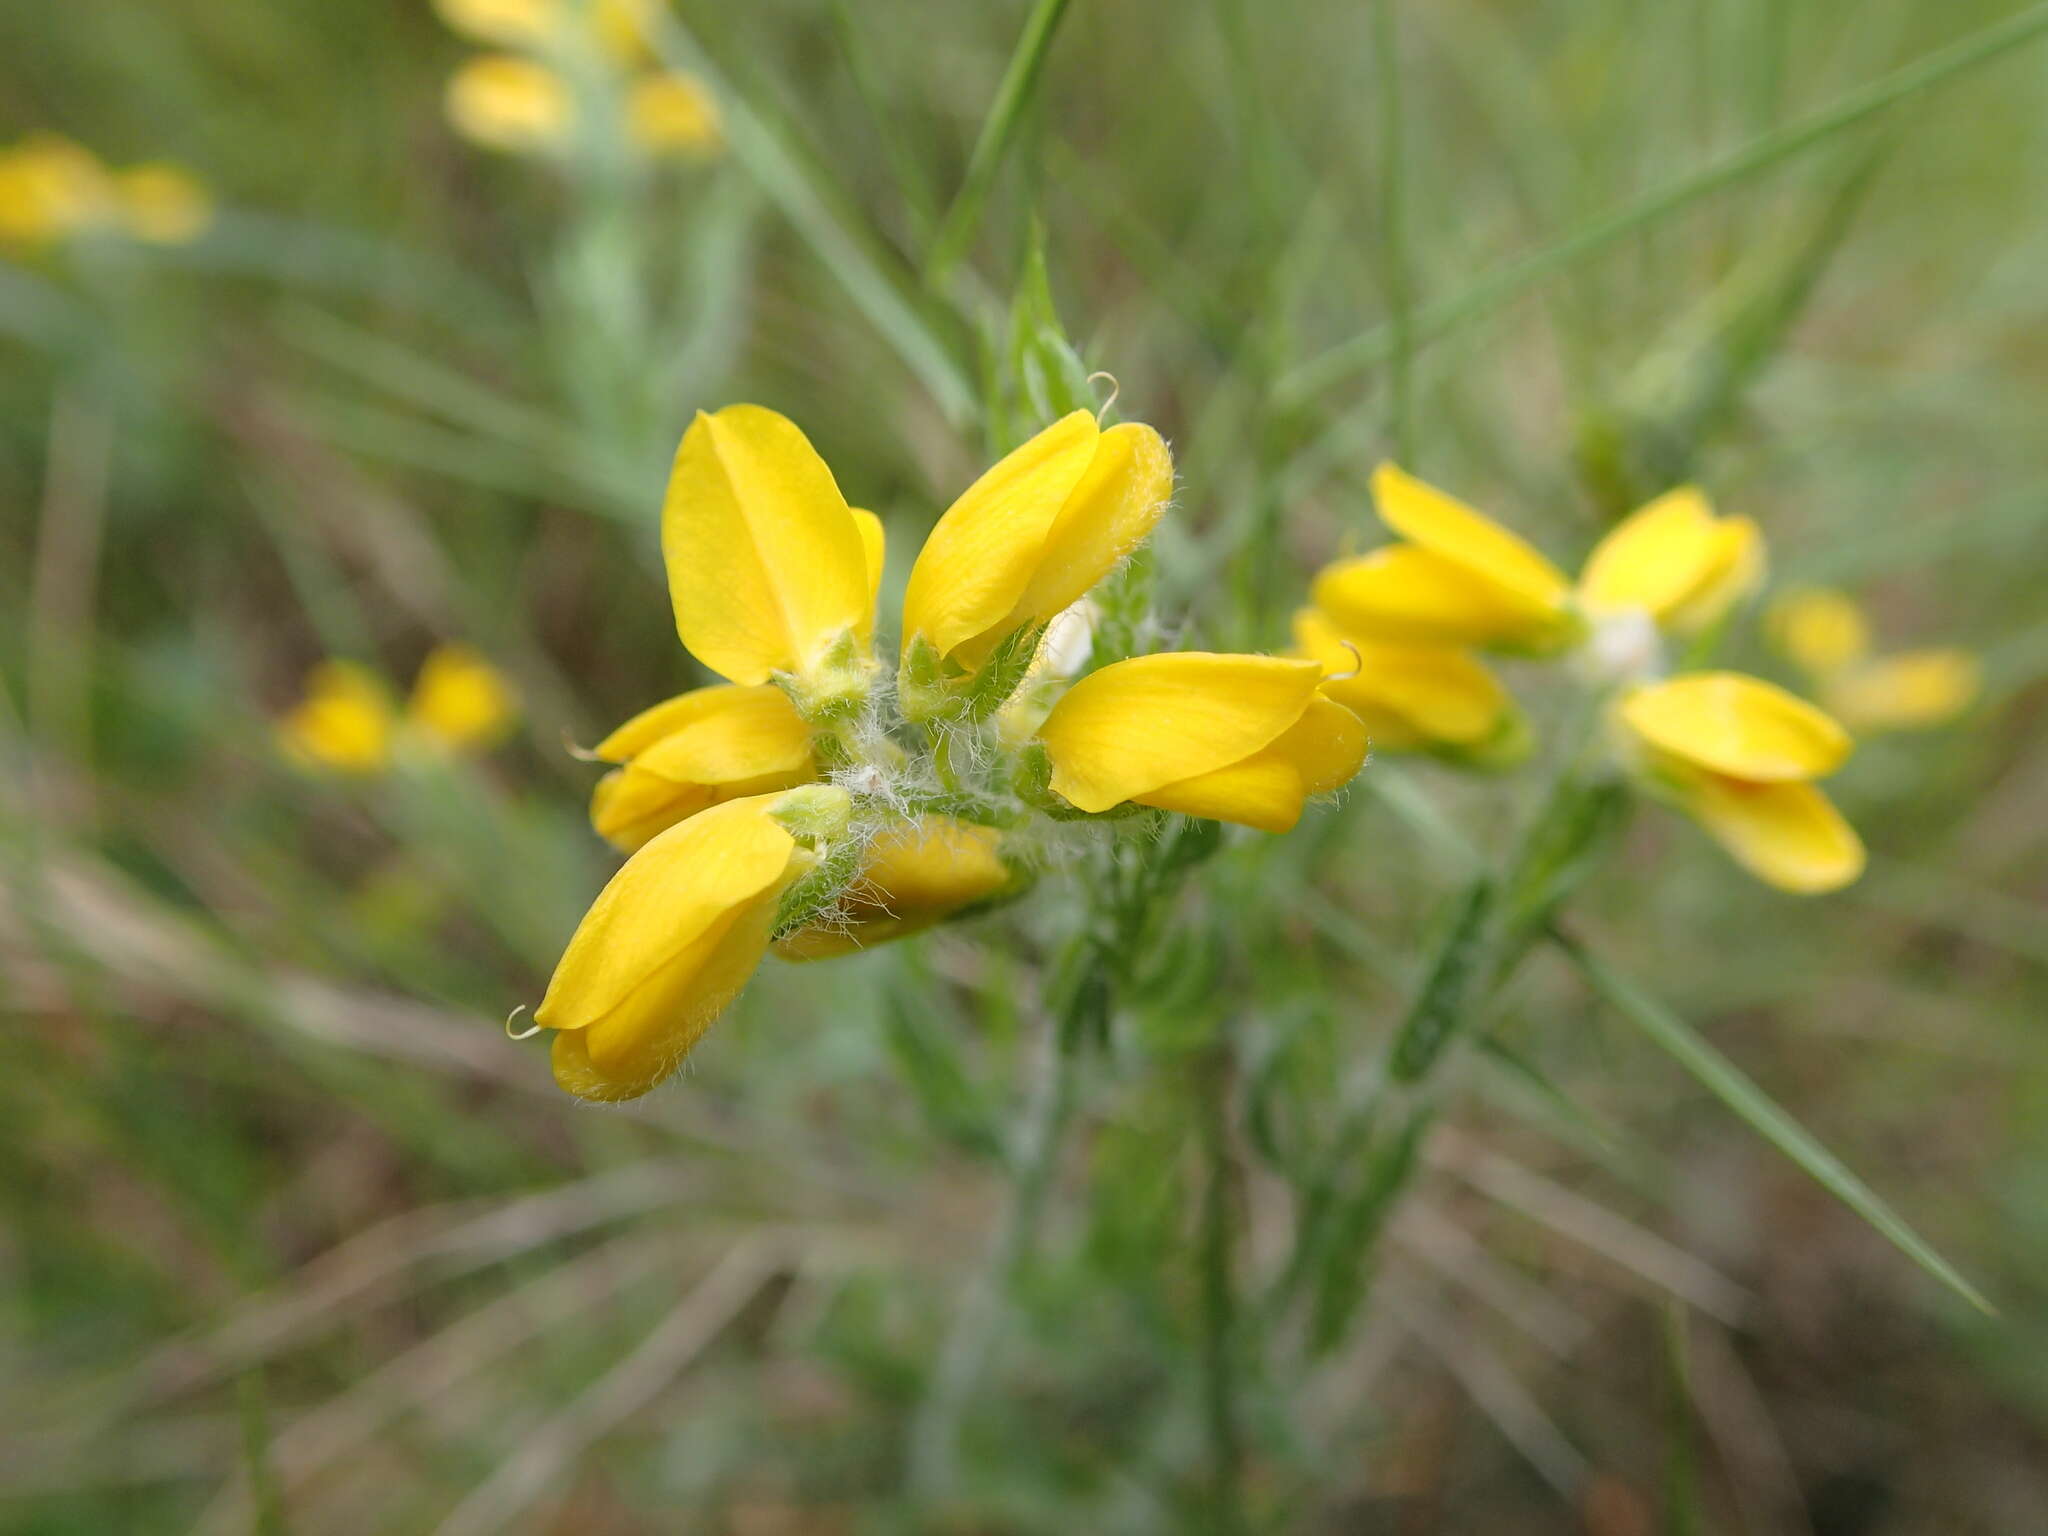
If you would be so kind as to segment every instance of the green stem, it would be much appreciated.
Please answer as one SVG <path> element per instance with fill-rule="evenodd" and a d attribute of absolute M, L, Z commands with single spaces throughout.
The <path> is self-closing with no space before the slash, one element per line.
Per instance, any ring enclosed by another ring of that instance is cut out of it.
<path fill-rule="evenodd" d="M 1409 279 L 1404 218 L 1404 163 L 1398 34 L 1392 0 L 1377 0 L 1374 15 L 1374 42 L 1379 113 L 1379 241 L 1388 318 L 1391 437 L 1395 460 L 1411 467 L 1414 461 L 1412 292 Z"/>
<path fill-rule="evenodd" d="M 1239 1419 L 1235 1337 L 1233 1169 L 1228 1123 L 1231 1064 L 1228 1045 L 1220 1045 L 1198 1065 L 1196 1089 L 1206 1170 L 1202 1203 L 1200 1248 L 1202 1308 L 1201 1393 L 1208 1450 L 1211 1527 L 1223 1536 L 1233 1536 L 1247 1528 L 1242 1495 L 1242 1438 Z"/>

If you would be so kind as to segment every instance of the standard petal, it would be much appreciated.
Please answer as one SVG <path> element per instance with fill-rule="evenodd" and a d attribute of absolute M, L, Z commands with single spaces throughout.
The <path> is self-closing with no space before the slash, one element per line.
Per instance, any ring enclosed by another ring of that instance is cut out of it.
<path fill-rule="evenodd" d="M 1871 648 L 1870 628 L 1861 607 L 1845 593 L 1832 588 L 1799 588 L 1788 592 L 1771 605 L 1765 626 L 1772 642 L 1797 666 L 1814 677 L 1827 677 L 1864 660 Z"/>
<path fill-rule="evenodd" d="M 1775 685 L 1737 672 L 1692 673 L 1637 689 L 1623 700 L 1619 709 L 1624 722 L 1655 749 L 1681 761 L 1752 782 L 1796 782 L 1824 777 L 1842 766 L 1854 745 L 1845 730 L 1824 712 Z"/>
<path fill-rule="evenodd" d="M 1981 664 L 1970 652 L 1954 648 L 1932 648 L 1898 653 L 1852 667 L 1834 679 L 1824 692 L 1828 705 L 1848 723 L 1866 730 L 1912 730 L 1942 725 L 1964 711 L 1975 698 L 1981 687 Z"/>
<path fill-rule="evenodd" d="M 1719 622 L 1735 604 L 1758 590 L 1766 579 L 1766 547 L 1760 527 L 1749 517 L 1728 517 L 1716 524 L 1714 557 L 1709 570 L 1693 593 L 1668 613 L 1663 624 L 1676 635 L 1699 634 Z"/>
<path fill-rule="evenodd" d="M 1709 582 L 1720 568 L 1726 554 L 1717 519 L 1704 493 L 1688 485 L 1666 493 L 1623 520 L 1598 543 L 1587 560 L 1579 584 L 1579 600 L 1590 614 L 1603 615 L 1629 609 L 1641 609 L 1660 622 Z"/>
<path fill-rule="evenodd" d="M 1324 693 L 1371 723 L 1376 716 L 1396 716 L 1403 728 L 1397 731 L 1372 730 L 1375 744 L 1402 751 L 1419 741 L 1435 741 L 1455 746 L 1476 746 L 1492 738 L 1513 706 L 1510 696 L 1485 666 L 1464 651 L 1441 647 L 1403 646 L 1348 640 L 1325 615 L 1308 608 L 1296 614 L 1294 629 L 1297 648 L 1323 665 L 1330 678 L 1323 686 Z"/>
<path fill-rule="evenodd" d="M 1375 470 L 1371 486 L 1380 518 L 1397 534 L 1516 597 L 1538 612 L 1563 613 L 1571 594 L 1568 578 L 1529 544 L 1465 504 L 1386 462 Z"/>
<path fill-rule="evenodd" d="M 870 611 L 868 560 L 862 533 L 826 465 L 797 426 L 773 410 L 737 404 L 695 419 L 678 449 L 663 509 L 663 548 L 679 634 L 686 648 L 708 667 L 740 684 L 762 684 L 779 671 L 804 675 L 835 640 L 861 629 Z"/>
<path fill-rule="evenodd" d="M 1861 876 L 1867 858 L 1860 838 L 1822 791 L 1806 783 L 1753 783 L 1709 773 L 1700 775 L 1681 792 L 1681 804 L 1737 861 L 1764 882 L 1793 893 L 1816 894 L 1840 889 Z"/>
<path fill-rule="evenodd" d="M 905 652 L 921 636 L 943 657 L 1007 619 L 1031 581 L 1055 521 L 1093 463 L 1100 431 L 1092 414 L 1077 410 L 1044 429 L 984 473 L 940 518 L 919 553 L 906 587 L 903 630 Z"/>
<path fill-rule="evenodd" d="M 579 925 L 555 971 L 535 1019 L 548 1028 L 573 1029 L 594 1026 L 658 980 L 661 994 L 685 1008 L 689 975 L 675 973 L 670 963 L 689 953 L 693 943 L 738 908 L 779 888 L 799 851 L 794 839 L 767 814 L 777 797 L 758 796 L 716 806 L 663 833 L 630 858 L 605 887 Z"/>
<path fill-rule="evenodd" d="M 867 580 L 867 601 L 863 625 L 859 633 L 863 645 L 871 643 L 880 589 L 886 566 L 886 529 L 880 517 L 872 511 L 852 507 L 852 513 L 861 536 Z"/>
<path fill-rule="evenodd" d="M 1459 647 L 1541 648 L 1556 625 L 1555 617 L 1474 576 L 1458 565 L 1414 545 L 1392 545 L 1327 566 L 1313 582 L 1312 600 L 1349 635 L 1393 644 Z"/>
<path fill-rule="evenodd" d="M 1207 653 L 1169 653 L 1135 658 L 1105 667 L 1079 681 L 1056 703 L 1038 733 L 1052 761 L 1051 788 L 1083 812 L 1100 812 L 1159 788 L 1239 763 L 1271 744 L 1303 716 L 1323 671 L 1313 660 Z"/>

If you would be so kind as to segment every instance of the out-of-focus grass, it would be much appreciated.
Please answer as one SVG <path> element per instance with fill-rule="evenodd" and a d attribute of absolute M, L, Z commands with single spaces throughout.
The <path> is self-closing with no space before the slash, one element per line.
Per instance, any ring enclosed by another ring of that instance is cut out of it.
<path fill-rule="evenodd" d="M 581 819 L 587 772 L 560 749 L 694 680 L 673 635 L 653 537 L 665 458 L 691 409 L 751 397 L 789 412 L 908 551 L 1000 435 L 973 399 L 1034 222 L 1084 356 L 1175 441 L 1183 491 L 1157 555 L 1167 618 L 1219 644 L 1276 646 L 1311 565 L 1370 532 L 1363 476 L 1401 434 L 1420 468 L 1575 554 L 1626 504 L 1682 474 L 1764 522 L 1781 575 L 1865 592 L 1888 636 L 1967 643 L 1987 657 L 1988 698 L 1954 728 L 1867 744 L 1839 787 L 1877 854 L 1865 882 L 1805 904 L 1753 888 L 1679 825 L 1649 815 L 1582 903 L 1582 930 L 1768 1088 L 1994 1296 L 1998 1321 L 1968 1318 L 1602 1012 L 1555 960 L 1521 979 L 1376 1282 L 1378 1322 L 1343 1356 L 1253 1380 L 1258 1506 L 1285 1530 L 1640 1530 L 1663 1499 L 1670 1529 L 1915 1533 L 2026 1530 L 2048 1503 L 2048 1118 L 2043 566 L 2048 563 L 2048 40 L 2025 47 L 1597 246 L 1601 223 L 2021 7 L 1987 0 L 1636 6 L 1608 0 L 1392 6 L 1397 68 L 1375 67 L 1376 8 L 1311 1 L 1067 6 L 958 266 L 925 278 L 1029 6 L 679 4 L 671 47 L 698 50 L 729 92 L 733 152 L 661 183 L 620 245 L 605 245 L 577 188 L 454 140 L 438 92 L 461 49 L 422 4 L 127 3 L 0 12 L 0 131 L 58 128 L 119 161 L 171 156 L 206 175 L 225 211 L 201 245 L 0 262 L 0 1202 L 0 1524 L 26 1531 L 898 1529 L 904 1426 L 984 1228 L 1061 899 L 826 969 L 766 972 L 675 1089 L 624 1115 L 573 1108 L 496 1020 L 531 998 L 609 862 Z M 1340 1079 L 1386 1032 L 1460 861 L 1412 807 L 1490 849 L 1534 790 L 1393 763 L 1290 843 L 1235 845 L 1198 901 L 1218 941 L 1133 1005 L 1141 1048 L 1091 1081 L 1033 1312 L 1000 1341 L 996 1386 L 968 1426 L 966 1530 L 1183 1529 L 1195 1458 L 1166 1398 L 1188 1317 L 1139 1303 L 1188 1266 L 1195 1154 L 1151 1097 L 1212 963 L 1249 990 L 1247 1099 Z M 399 679 L 450 637 L 504 664 L 528 700 L 523 738 L 482 762 L 416 763 L 367 784 L 308 779 L 277 760 L 267 726 L 320 655 L 356 655 Z M 1287 1216 L 1259 1159 L 1321 1129 L 1280 1115 L 1242 1193 L 1255 1257 Z M 1561 247 L 1555 271 L 1482 308 L 1497 273 Z M 1372 334 L 1389 338 L 1364 372 L 1321 365 Z M 1384 153 L 1389 75 L 1399 88 L 1400 153 Z"/>

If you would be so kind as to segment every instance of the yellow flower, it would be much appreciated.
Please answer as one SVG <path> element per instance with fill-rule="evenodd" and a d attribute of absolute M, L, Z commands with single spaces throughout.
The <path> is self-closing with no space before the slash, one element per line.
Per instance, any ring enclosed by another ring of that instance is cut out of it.
<path fill-rule="evenodd" d="M 1835 772 L 1853 749 L 1849 736 L 1829 715 L 1773 685 L 1735 672 L 1692 673 L 1632 690 L 1621 698 L 1615 711 L 1625 756 L 1658 791 L 1701 824 L 1733 857 L 1759 878 L 1788 892 L 1819 893 L 1841 888 L 1862 874 L 1865 852 L 1855 832 L 1812 781 Z"/>
<path fill-rule="evenodd" d="M 1587 623 L 1642 613 L 1667 633 L 1692 634 L 1709 627 L 1762 579 L 1763 545 L 1756 525 L 1747 518 L 1718 518 L 1697 488 L 1683 487 L 1653 501 L 1616 527 L 1595 549 L 1576 588 L 1558 568 L 1525 542 L 1468 506 L 1387 464 L 1373 475 L 1374 498 L 1383 521 L 1405 541 L 1327 566 L 1315 583 L 1313 599 L 1347 634 L 1395 643 L 1485 648 L 1531 655 L 1551 655 L 1587 638 Z"/>
<path fill-rule="evenodd" d="M 120 172 L 115 179 L 123 220 L 134 237 L 155 244 L 187 244 L 202 235 L 212 222 L 214 210 L 211 194 L 197 178 L 181 167 L 163 162 L 148 162 Z"/>
<path fill-rule="evenodd" d="M 563 20 L 560 0 L 435 0 L 435 7 L 445 25 L 462 36 L 496 46 L 535 49 L 546 46 Z"/>
<path fill-rule="evenodd" d="M 1312 599 L 1348 633 L 1399 644 L 1490 648 L 1532 654 L 1551 654 L 1581 637 L 1569 579 L 1531 546 L 1466 505 L 1389 464 L 1382 464 L 1373 475 L 1373 495 L 1381 518 L 1404 542 L 1328 566 L 1315 581 Z"/>
<path fill-rule="evenodd" d="M 630 858 L 600 894 L 569 942 L 534 1017 L 537 1024 L 556 1031 L 551 1057 L 557 1083 L 585 1100 L 617 1101 L 639 1097 L 672 1073 L 719 1012 L 738 994 L 765 955 L 783 893 L 818 863 L 830 841 L 844 831 L 849 806 L 845 792 L 828 786 L 813 787 L 728 801 L 668 829 Z"/>
<path fill-rule="evenodd" d="M 1845 722 L 1863 731 L 1924 729 L 1945 724 L 1973 703 L 1981 687 L 1981 664 L 1970 652 L 1954 647 L 1924 648 L 1874 657 L 1870 629 L 1860 607 L 1843 592 L 1813 588 L 1791 591 L 1773 605 L 1767 629 L 1778 648 L 1811 677 L 1825 706 Z"/>
<path fill-rule="evenodd" d="M 484 751 L 504 740 L 518 719 L 519 700 L 511 684 L 472 647 L 449 643 L 434 649 L 421 665 L 408 706 L 409 721 L 423 737 L 445 748 L 457 752 Z"/>
<path fill-rule="evenodd" d="M 600 781 L 593 795 L 590 814 L 597 832 L 623 851 L 633 852 L 665 829 L 718 803 L 792 787 L 816 778 L 811 732 L 782 691 L 772 686 L 723 685 L 695 690 L 658 704 L 625 723 L 598 745 L 592 756 L 619 765 Z"/>
<path fill-rule="evenodd" d="M 489 54 L 467 60 L 448 80 L 445 103 L 448 118 L 459 133 L 479 145 L 515 153 L 554 151 L 567 141 L 574 123 L 574 104 L 567 83 L 546 65 L 512 54 Z"/>
<path fill-rule="evenodd" d="M 1312 608 L 1298 611 L 1293 622 L 1296 653 L 1317 661 L 1325 670 L 1324 694 L 1361 717 L 1374 748 L 1391 751 L 1426 751 L 1482 766 L 1501 766 L 1524 755 L 1530 742 L 1526 725 L 1511 696 L 1487 668 L 1467 652 L 1446 647 L 1402 645 L 1347 638 L 1324 613 Z"/>
<path fill-rule="evenodd" d="M 82 146 L 54 134 L 35 134 L 0 152 L 0 242 L 27 245 L 45 245 L 111 222 L 117 216 L 118 206 L 113 180 L 96 156 Z"/>
<path fill-rule="evenodd" d="M 643 76 L 632 83 L 626 101 L 627 135 L 637 147 L 654 155 L 701 156 L 718 148 L 722 138 L 721 120 L 715 100 L 698 80 L 687 74 L 670 72 Z"/>
<path fill-rule="evenodd" d="M 787 960 L 812 960 L 836 956 L 909 936 L 1014 889 L 1018 876 L 999 856 L 999 834 L 993 829 L 934 816 L 916 823 L 899 823 L 879 834 L 866 850 L 859 875 L 828 922 L 815 923 L 774 944 L 776 955 Z"/>
<path fill-rule="evenodd" d="M 1101 430 L 1092 414 L 1078 410 L 1043 430 L 988 470 L 939 519 L 914 564 L 905 594 L 903 648 L 907 673 L 920 650 L 948 676 L 979 671 L 1000 642 L 1020 630 L 1047 623 L 1085 594 L 1144 541 L 1172 496 L 1171 455 L 1157 431 L 1136 423 Z"/>
<path fill-rule="evenodd" d="M 685 647 L 705 666 L 738 684 L 755 685 L 782 678 L 804 712 L 813 716 L 846 713 L 864 702 L 874 664 L 868 654 L 880 560 L 880 522 L 849 507 L 823 460 L 798 428 L 779 413 L 748 404 L 697 416 L 678 448 L 663 510 L 663 547 L 679 634 Z"/>
<path fill-rule="evenodd" d="M 1330 792 L 1345 784 L 1364 763 L 1367 732 L 1357 716 L 1319 691 L 1323 668 L 1316 661 L 1246 655 L 1166 653 L 1114 663 L 1080 680 L 1055 704 L 1037 734 L 1051 765 L 1050 789 L 1081 812 L 1100 813 L 1126 802 L 1283 833 L 1294 826 L 1308 797 Z"/>
<path fill-rule="evenodd" d="M 345 661 L 326 661 L 315 667 L 307 677 L 305 698 L 278 722 L 276 731 L 280 749 L 301 766 L 354 775 L 378 774 L 389 765 L 397 722 L 388 692 L 380 679 L 367 668 Z"/>
<path fill-rule="evenodd" d="M 1761 533 L 1754 521 L 1744 517 L 1717 518 L 1703 492 L 1689 485 L 1666 493 L 1622 521 L 1595 547 L 1582 572 L 1578 593 L 1581 610 L 1595 620 L 1632 610 L 1646 613 L 1660 629 L 1679 634 L 1696 634 L 1712 626 L 1738 601 L 1756 589 L 1763 577 L 1764 554 Z"/>

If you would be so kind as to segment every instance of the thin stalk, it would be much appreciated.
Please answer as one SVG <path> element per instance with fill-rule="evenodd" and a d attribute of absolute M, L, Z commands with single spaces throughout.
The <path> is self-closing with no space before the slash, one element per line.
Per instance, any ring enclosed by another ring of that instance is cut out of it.
<path fill-rule="evenodd" d="M 973 149 L 960 188 L 935 237 L 926 263 L 926 281 L 935 288 L 943 282 L 973 237 L 994 178 L 1037 87 L 1050 45 L 1071 0 L 1038 0 L 1026 23 Z"/>
<path fill-rule="evenodd" d="M 1401 82 L 1394 0 L 1377 0 L 1374 12 L 1374 43 L 1379 119 L 1379 247 L 1388 317 L 1391 437 L 1395 459 L 1406 465 L 1414 464 L 1414 445 L 1412 295 L 1405 230 L 1405 159 L 1402 134 Z"/>
<path fill-rule="evenodd" d="M 1199 1362 L 1204 1427 L 1207 1442 L 1211 1524 L 1220 1536 L 1233 1536 L 1247 1529 L 1242 1490 L 1243 1458 L 1236 1363 L 1236 1304 L 1233 1281 L 1235 1234 L 1233 1191 L 1235 1183 L 1228 1122 L 1231 1065 L 1227 1044 L 1212 1052 L 1198 1067 L 1196 1086 L 1205 1166 L 1200 1245 L 1202 1338 Z"/>
<path fill-rule="evenodd" d="M 1420 307 L 1413 316 L 1412 345 L 1434 340 L 1495 309 L 1524 290 L 1726 188 L 1757 175 L 1912 96 L 1950 80 L 2048 32 L 2048 4 L 2042 2 L 1850 92 L 1825 109 L 1754 138 L 1732 152 L 1634 202 L 1590 222 L 1575 233 L 1500 268 L 1458 294 Z M 1322 392 L 1389 360 L 1395 343 L 1392 328 L 1383 324 L 1306 361 L 1281 378 L 1278 403 L 1284 408 L 1301 405 Z"/>

